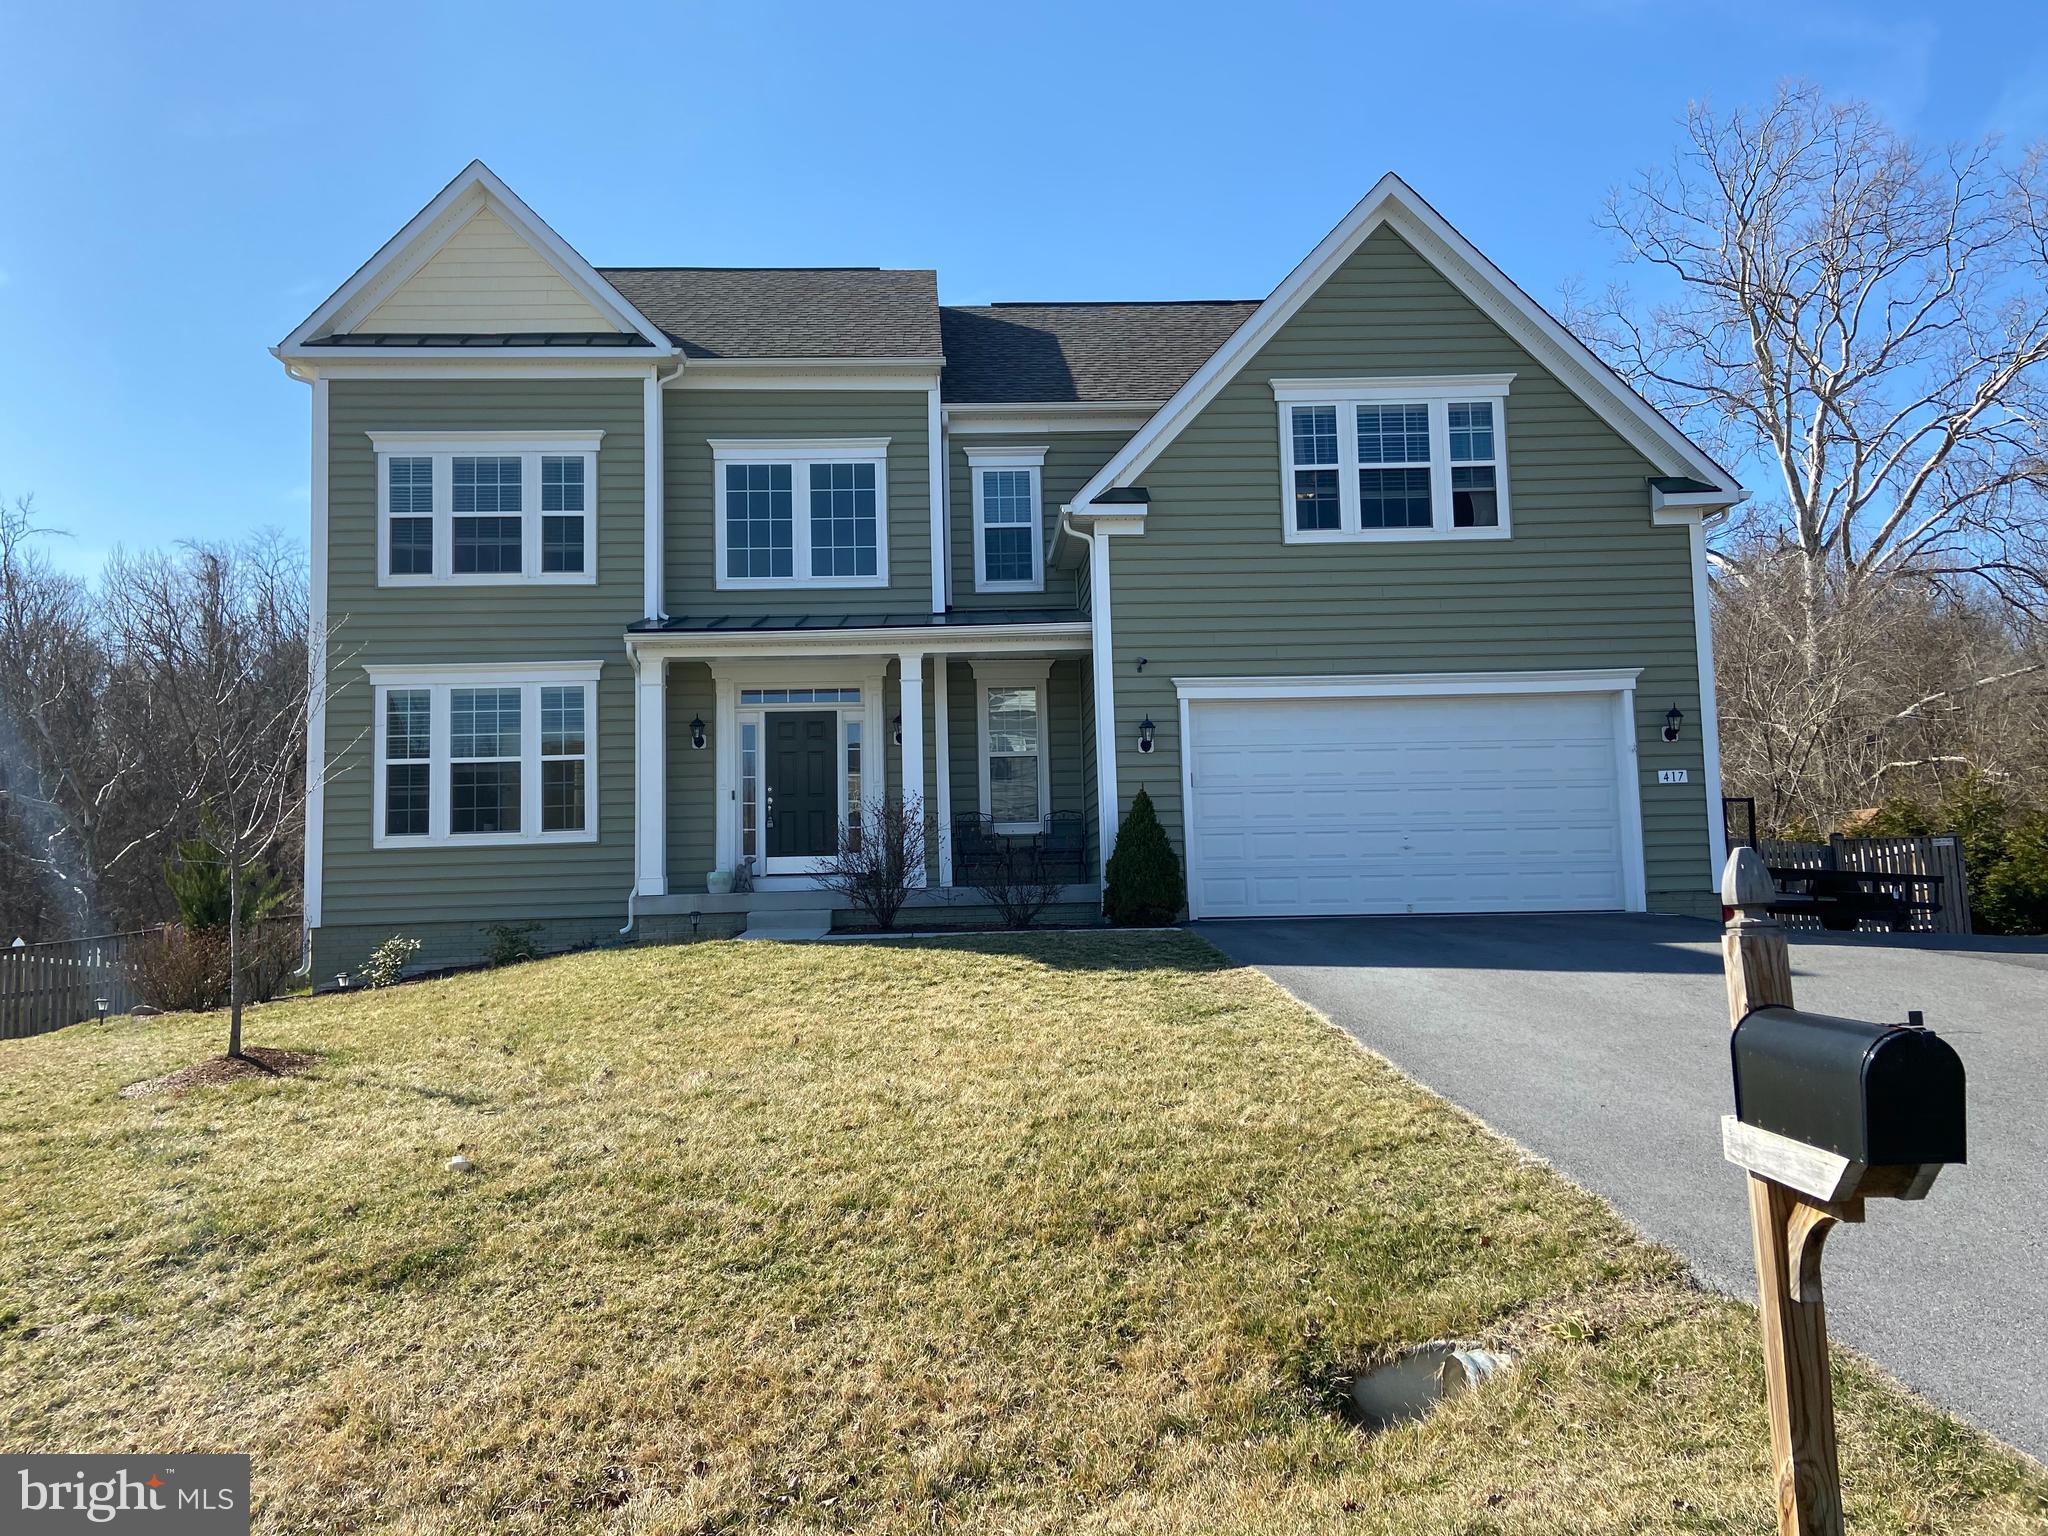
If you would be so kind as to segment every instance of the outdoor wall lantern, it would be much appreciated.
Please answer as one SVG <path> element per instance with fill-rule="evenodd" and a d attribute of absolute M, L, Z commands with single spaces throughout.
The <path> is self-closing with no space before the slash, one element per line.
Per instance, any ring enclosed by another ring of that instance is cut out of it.
<path fill-rule="evenodd" d="M 892 717 L 892 723 L 893 740 L 896 745 L 901 746 L 903 742 L 902 717 L 900 713 Z"/>
<path fill-rule="evenodd" d="M 1678 741 L 1684 718 L 1683 713 L 1674 702 L 1666 715 L 1662 738 L 1668 742 Z"/>
<path fill-rule="evenodd" d="M 695 716 L 690 723 L 691 737 L 691 744 L 694 749 L 703 749 L 707 744 L 706 725 L 700 716 Z"/>
<path fill-rule="evenodd" d="M 1140 722 L 1138 737 L 1138 749 L 1140 753 L 1149 754 L 1155 749 L 1155 724 L 1148 716 Z"/>

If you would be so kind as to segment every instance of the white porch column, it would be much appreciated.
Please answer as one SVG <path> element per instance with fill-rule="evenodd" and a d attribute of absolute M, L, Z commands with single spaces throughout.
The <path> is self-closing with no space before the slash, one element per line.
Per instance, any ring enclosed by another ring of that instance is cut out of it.
<path fill-rule="evenodd" d="M 736 869 L 740 856 L 740 809 L 738 799 L 740 748 L 738 736 L 736 683 L 713 665 L 715 702 L 713 727 L 714 771 L 714 864 L 719 871 Z"/>
<path fill-rule="evenodd" d="M 659 657 L 640 657 L 636 659 L 635 717 L 636 760 L 635 765 L 636 891 L 642 896 L 666 895 L 666 722 L 665 661 Z"/>
<path fill-rule="evenodd" d="M 952 886 L 951 816 L 952 808 L 950 785 L 948 678 L 949 657 L 942 653 L 933 657 L 932 705 L 934 737 L 934 770 L 935 828 L 938 880 L 942 887 Z"/>
<path fill-rule="evenodd" d="M 925 802 L 924 745 L 924 702 L 922 670 L 924 655 L 921 651 L 903 651 L 899 658 L 901 673 L 899 688 L 903 739 L 901 749 L 902 771 L 901 797 L 906 806 Z"/>
<path fill-rule="evenodd" d="M 1091 540 L 1089 564 L 1092 635 L 1092 683 L 1097 782 L 1099 876 L 1106 884 L 1106 871 L 1120 824 L 1120 808 L 1117 777 L 1117 748 L 1111 608 L 1110 561 L 1111 537 L 1100 529 Z"/>

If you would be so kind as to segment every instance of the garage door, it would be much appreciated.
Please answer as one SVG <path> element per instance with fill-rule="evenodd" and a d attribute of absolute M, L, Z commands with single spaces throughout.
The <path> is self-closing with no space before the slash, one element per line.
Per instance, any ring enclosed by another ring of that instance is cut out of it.
<path fill-rule="evenodd" d="M 1205 917 L 1617 909 L 1628 904 L 1613 694 L 1561 693 L 1506 696 L 1190 702 L 1190 910 Z"/>

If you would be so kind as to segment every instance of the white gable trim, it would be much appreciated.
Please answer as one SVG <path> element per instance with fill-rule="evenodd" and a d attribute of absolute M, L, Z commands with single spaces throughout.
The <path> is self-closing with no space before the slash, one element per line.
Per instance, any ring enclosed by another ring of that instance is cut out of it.
<path fill-rule="evenodd" d="M 1485 314 L 1517 340 L 1664 473 L 1692 475 L 1729 488 L 1729 501 L 1744 495 L 1735 478 L 1686 437 L 1516 285 L 1397 176 L 1388 172 L 1186 383 L 1070 501 L 1075 515 L 1094 515 L 1093 499 L 1112 488 L 1129 488 L 1191 422 L 1380 226 L 1389 224 Z"/>
<path fill-rule="evenodd" d="M 370 314 L 425 263 L 488 202 L 500 218 L 544 256 L 568 284 L 620 330 L 639 334 L 667 357 L 679 350 L 479 159 L 467 167 L 285 339 L 278 353 L 318 356 L 332 349 L 304 348 L 311 338 L 343 331 Z"/>

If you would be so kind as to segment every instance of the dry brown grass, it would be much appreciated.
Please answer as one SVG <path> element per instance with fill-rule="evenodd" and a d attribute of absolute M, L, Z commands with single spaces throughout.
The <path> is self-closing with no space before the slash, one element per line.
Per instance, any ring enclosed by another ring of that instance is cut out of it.
<path fill-rule="evenodd" d="M 121 1021 L 0 1046 L 0 1440 L 9 1449 L 234 1449 L 254 1452 L 260 1530 L 457 1532 L 790 1530 L 1547 1532 L 1770 1531 L 1757 1340 L 1748 1310 L 1690 1289 L 1672 1257 L 1633 1239 L 1610 1211 L 1356 1049 L 1270 985 L 1182 935 L 1046 936 L 795 948 L 727 943 L 573 957 L 384 992 L 272 1005 L 252 1016 L 252 1041 L 323 1054 L 310 1075 L 199 1088 L 178 1099 L 121 1099 L 119 1088 L 218 1050 L 215 1018 Z M 2048 1504 L 2041 1471 L 1849 1361 L 1838 1366 L 1851 1524 L 1859 1532 L 2040 1530 Z M 1519 1370 L 1425 1422 L 1368 1439 L 1333 1412 L 1338 1376 L 1404 1342 L 1448 1335 L 1507 1342 L 1528 1353 Z"/>

